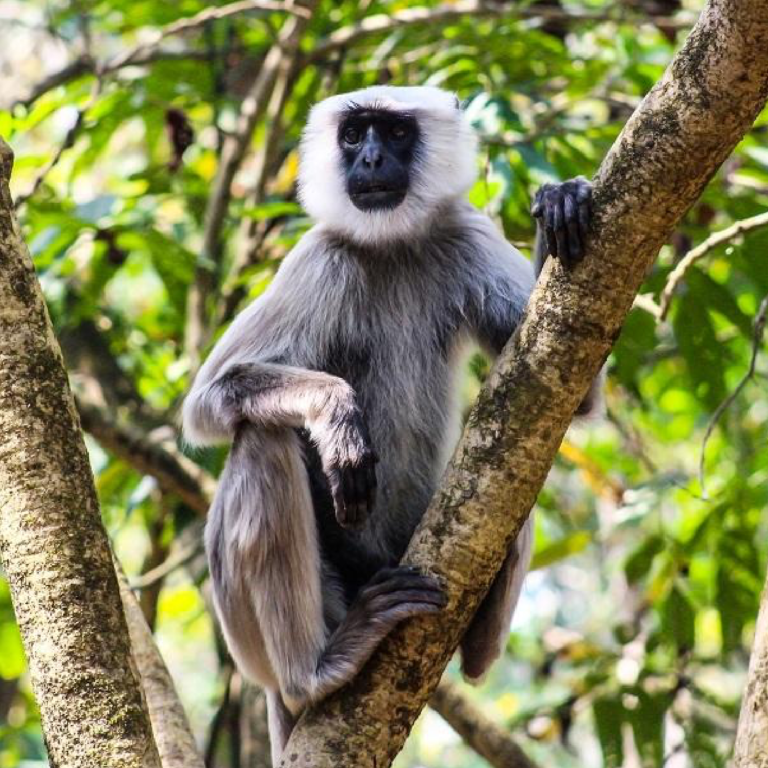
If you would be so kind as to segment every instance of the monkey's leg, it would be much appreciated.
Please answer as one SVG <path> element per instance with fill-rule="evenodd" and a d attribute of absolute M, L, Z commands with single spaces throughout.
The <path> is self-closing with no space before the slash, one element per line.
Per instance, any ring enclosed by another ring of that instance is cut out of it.
<path fill-rule="evenodd" d="M 283 702 L 279 691 L 267 689 L 266 694 L 272 765 L 276 768 L 279 764 L 283 752 L 296 722 L 296 718 L 292 715 Z"/>
<path fill-rule="evenodd" d="M 324 618 L 324 604 L 336 597 L 336 585 L 321 580 L 322 566 L 313 507 L 298 438 L 293 430 L 265 430 L 248 426 L 241 429 L 220 482 L 205 534 L 217 609 L 232 656 L 246 675 L 269 688 L 279 688 L 284 704 L 295 715 L 307 704 L 321 699 L 354 677 L 379 643 L 395 625 L 407 617 L 439 611 L 446 599 L 435 581 L 407 568 L 382 570 L 362 591 L 331 635 Z"/>
<path fill-rule="evenodd" d="M 512 549 L 507 556 L 488 593 L 479 607 L 470 625 L 461 642 L 462 673 L 471 680 L 475 680 L 481 677 L 501 654 L 507 639 L 512 616 L 519 597 L 530 562 L 533 533 L 533 518 L 529 517 L 522 529 Z"/>
<path fill-rule="evenodd" d="M 241 424 L 248 423 L 265 428 L 306 428 L 318 449 L 333 498 L 337 520 L 344 526 L 359 526 L 373 507 L 376 487 L 375 460 L 363 416 L 357 405 L 354 390 L 343 380 L 325 373 L 271 363 L 250 362 L 230 364 L 218 377 L 195 389 L 187 398 L 184 405 L 184 432 L 195 442 L 202 444 L 222 436 L 233 436 Z"/>

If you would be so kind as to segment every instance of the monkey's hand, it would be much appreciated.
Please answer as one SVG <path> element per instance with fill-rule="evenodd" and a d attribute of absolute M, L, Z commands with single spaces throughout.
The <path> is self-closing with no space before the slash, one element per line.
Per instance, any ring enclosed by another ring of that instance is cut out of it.
<path fill-rule="evenodd" d="M 333 500 L 337 522 L 343 527 L 354 528 L 362 525 L 374 506 L 377 483 L 375 467 L 378 458 L 372 448 L 368 430 L 359 408 L 355 406 L 331 418 L 323 430 L 317 442 L 323 468 Z"/>
<path fill-rule="evenodd" d="M 584 252 L 583 246 L 590 226 L 592 184 L 582 176 L 559 184 L 545 184 L 536 193 L 531 212 L 542 228 L 549 254 L 560 260 L 564 267 L 571 268 L 583 258 Z"/>

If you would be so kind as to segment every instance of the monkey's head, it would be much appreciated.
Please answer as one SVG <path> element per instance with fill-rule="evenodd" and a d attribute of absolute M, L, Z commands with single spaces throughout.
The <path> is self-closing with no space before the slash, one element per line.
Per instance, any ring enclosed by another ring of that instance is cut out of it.
<path fill-rule="evenodd" d="M 464 195 L 476 178 L 476 137 L 452 93 L 433 87 L 375 87 L 326 99 L 312 109 L 302 140 L 299 179 L 299 196 L 307 212 L 317 220 L 355 241 L 369 244 L 413 237 L 426 230 L 444 203 Z"/>

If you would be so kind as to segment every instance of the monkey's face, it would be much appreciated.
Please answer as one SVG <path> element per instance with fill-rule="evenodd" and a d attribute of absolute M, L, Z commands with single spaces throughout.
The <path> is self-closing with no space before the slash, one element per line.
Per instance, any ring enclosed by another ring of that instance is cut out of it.
<path fill-rule="evenodd" d="M 415 87 L 373 86 L 356 92 L 329 97 L 313 107 L 302 138 L 299 172 L 299 197 L 306 210 L 318 223 L 362 245 L 406 240 L 428 234 L 434 217 L 444 208 L 447 201 L 460 199 L 476 179 L 476 137 L 454 94 L 431 86 Z"/>
<path fill-rule="evenodd" d="M 348 195 L 355 207 L 364 212 L 394 209 L 402 203 L 408 192 L 410 180 L 410 169 L 419 144 L 419 129 L 417 119 L 409 113 L 384 109 L 353 107 L 347 111 L 339 124 L 337 139 L 341 153 Z"/>

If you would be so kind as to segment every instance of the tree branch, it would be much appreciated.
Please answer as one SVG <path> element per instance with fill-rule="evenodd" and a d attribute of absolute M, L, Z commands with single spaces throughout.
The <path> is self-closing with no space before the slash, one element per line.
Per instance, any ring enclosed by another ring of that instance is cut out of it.
<path fill-rule="evenodd" d="M 440 578 L 450 601 L 441 616 L 407 621 L 389 636 L 351 684 L 304 713 L 287 746 L 281 765 L 285 768 L 386 768 L 400 749 L 414 721 L 434 689 L 463 632 L 534 504 L 569 422 L 610 350 L 646 273 L 671 231 L 757 116 L 768 97 L 768 4 L 761 0 L 710 0 L 686 44 L 627 124 L 597 173 L 594 190 L 595 222 L 584 261 L 570 274 L 550 259 L 533 294 L 523 322 L 499 358 L 480 395 L 441 486 L 408 548 L 404 561 Z"/>
<path fill-rule="evenodd" d="M 461 1 L 429 8 L 410 8 L 390 14 L 381 14 L 368 17 L 355 24 L 337 29 L 324 40 L 319 41 L 306 56 L 306 63 L 311 63 L 326 57 L 332 52 L 349 47 L 370 36 L 392 32 L 396 30 L 417 25 L 431 26 L 450 23 L 464 16 L 541 20 L 542 22 L 553 21 L 586 22 L 621 21 L 622 15 L 615 13 L 594 12 L 586 10 L 567 10 L 557 5 L 520 7 L 515 4 L 470 0 Z M 671 29 L 688 29 L 694 24 L 694 17 L 688 14 L 673 18 L 651 15 L 655 22 Z"/>
<path fill-rule="evenodd" d="M 763 213 L 750 218 L 739 221 L 727 228 L 711 235 L 697 246 L 689 251 L 678 263 L 669 275 L 660 297 L 658 313 L 658 319 L 662 320 L 666 319 L 674 293 L 690 268 L 702 259 L 713 249 L 740 236 L 745 233 L 768 225 L 768 213 Z"/>
<path fill-rule="evenodd" d="M 471 704 L 455 685 L 443 679 L 430 699 L 429 704 L 462 738 L 465 742 L 494 768 L 536 768 L 536 764 L 532 762 L 506 731 L 487 717 Z"/>
<path fill-rule="evenodd" d="M 147 436 L 144 432 L 121 423 L 105 409 L 100 408 L 77 397 L 77 404 L 83 429 L 90 433 L 104 448 L 142 473 L 156 478 L 161 489 L 167 493 L 173 493 L 202 516 L 206 515 L 215 486 L 215 482 L 206 471 L 182 454 L 172 441 L 159 441 Z"/>
<path fill-rule="evenodd" d="M 73 124 L 66 134 L 64 140 L 48 162 L 36 176 L 29 191 L 25 194 L 16 196 L 15 207 L 17 211 L 34 195 L 43 183 L 50 172 L 57 166 L 66 150 L 70 149 L 74 145 L 85 122 L 85 115 L 96 102 L 101 91 L 101 78 L 97 78 L 87 101 L 77 112 L 76 118 Z"/>
<path fill-rule="evenodd" d="M 107 75 L 129 66 L 140 66 L 160 60 L 182 58 L 207 58 L 207 52 L 173 52 L 160 50 L 161 43 L 169 37 L 201 28 L 208 22 L 254 11 L 279 11 L 306 18 L 307 12 L 306 8 L 290 0 L 283 2 L 276 0 L 239 0 L 224 6 L 208 8 L 193 16 L 175 21 L 158 30 L 151 41 L 131 48 L 104 62 L 98 62 L 89 55 L 84 55 L 53 73 L 34 86 L 29 94 L 25 99 L 17 101 L 11 108 L 17 104 L 28 108 L 45 93 L 89 73 Z"/>
<path fill-rule="evenodd" d="M 768 659 L 768 579 L 766 581 L 761 600 L 745 689 L 738 722 L 733 759 L 731 768 L 764 768 L 768 763 L 768 746 L 766 740 L 768 729 Z"/>
<path fill-rule="evenodd" d="M 290 0 L 286 2 L 279 2 L 275 0 L 239 0 L 224 6 L 208 8 L 191 17 L 178 20 L 167 25 L 156 32 L 152 41 L 132 48 L 106 62 L 102 71 L 109 72 L 134 64 L 147 56 L 152 54 L 166 38 L 203 27 L 206 23 L 251 11 L 282 11 L 306 19 L 311 18 L 311 13 L 303 6 Z"/>
<path fill-rule="evenodd" d="M 156 645 L 151 631 L 145 619 L 141 608 L 129 585 L 120 564 L 115 560 L 115 567 L 124 611 L 130 635 L 133 657 L 140 676 L 146 703 L 163 768 L 204 768 L 203 760 L 198 750 L 186 715 L 169 672 Z"/>
<path fill-rule="evenodd" d="M 0 140 L 0 435 L 0 550 L 26 652 L 51 764 L 89 768 L 161 768 L 135 665 L 107 537 L 103 527 L 88 458 L 63 363 L 28 250 L 21 239 L 8 186 L 12 165 L 12 150 Z"/>

